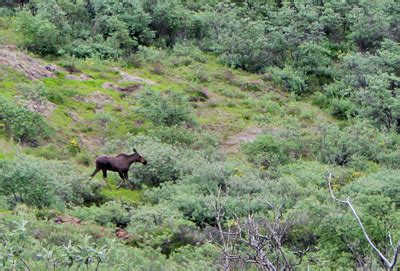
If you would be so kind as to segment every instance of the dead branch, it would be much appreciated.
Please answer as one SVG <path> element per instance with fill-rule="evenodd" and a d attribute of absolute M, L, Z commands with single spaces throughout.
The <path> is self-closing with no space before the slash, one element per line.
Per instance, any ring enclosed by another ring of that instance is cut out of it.
<path fill-rule="evenodd" d="M 356 219 L 358 224 L 363 232 L 364 236 L 368 243 L 376 253 L 382 261 L 383 262 L 386 269 L 387 270 L 393 270 L 396 264 L 400 248 L 400 239 L 398 242 L 397 246 L 393 247 L 391 238 L 390 237 L 390 242 L 393 248 L 393 255 L 391 260 L 388 260 L 383 254 L 375 245 L 370 238 L 363 224 L 354 207 L 351 202 L 350 198 L 348 196 L 346 200 L 341 200 L 337 198 L 334 194 L 331 183 L 332 177 L 332 173 L 328 171 L 328 185 L 331 196 L 333 200 L 346 205 L 350 208 L 353 214 Z"/>
<path fill-rule="evenodd" d="M 243 220 L 236 218 L 234 225 L 221 226 L 225 215 L 223 199 L 221 197 L 221 190 L 220 188 L 212 205 L 216 220 L 216 227 L 213 228 L 215 235 L 210 231 L 210 235 L 216 245 L 221 249 L 224 268 L 224 270 L 229 270 L 233 269 L 235 263 L 247 264 L 251 264 L 256 266 L 262 270 L 274 271 L 279 270 L 293 270 L 293 265 L 288 259 L 282 246 L 283 237 L 287 232 L 291 225 L 288 221 L 282 223 L 282 206 L 276 206 L 267 202 L 268 207 L 274 210 L 274 217 L 269 221 L 257 221 L 254 214 L 250 214 Z"/>

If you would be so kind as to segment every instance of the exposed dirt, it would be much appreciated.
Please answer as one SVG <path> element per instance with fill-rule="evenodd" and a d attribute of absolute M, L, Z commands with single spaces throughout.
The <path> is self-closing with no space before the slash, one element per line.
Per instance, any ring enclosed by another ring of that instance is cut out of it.
<path fill-rule="evenodd" d="M 229 137 L 223 142 L 221 146 L 224 152 L 227 153 L 236 153 L 240 150 L 239 149 L 241 143 L 254 141 L 258 135 L 262 133 L 262 129 L 258 127 L 250 127 L 236 134 Z"/>
<path fill-rule="evenodd" d="M 65 223 L 75 225 L 79 225 L 81 224 L 81 220 L 78 218 L 66 215 L 60 215 L 62 216 L 57 216 L 54 220 L 55 223 L 60 224 Z"/>
<path fill-rule="evenodd" d="M 112 97 L 109 96 L 109 95 L 102 93 L 98 91 L 94 91 L 90 96 L 75 96 L 74 99 L 78 101 L 82 101 L 88 103 L 93 103 L 96 105 L 96 109 L 102 109 L 104 105 L 113 101 Z"/>
<path fill-rule="evenodd" d="M 104 83 L 103 83 L 102 87 L 109 90 L 113 90 L 118 91 L 122 93 L 131 93 L 136 92 L 142 89 L 143 87 L 143 85 L 138 84 L 132 85 L 125 87 L 120 86 L 111 82 L 106 82 Z"/>
<path fill-rule="evenodd" d="M 145 84 L 150 85 L 156 85 L 157 83 L 151 80 L 143 78 L 133 75 L 132 75 L 120 70 L 118 70 L 119 73 L 121 77 L 122 78 L 118 81 L 121 82 L 129 82 Z"/>
<path fill-rule="evenodd" d="M 24 101 L 24 105 L 31 111 L 39 113 L 46 117 L 50 117 L 53 113 L 57 106 L 53 103 L 49 101 L 44 101 L 40 102 L 31 100 L 27 101 Z"/>
<path fill-rule="evenodd" d="M 4 46 L 0 48 L 0 65 L 8 66 L 25 74 L 29 79 L 33 80 L 37 80 L 41 78 L 51 77 L 55 77 L 55 73 L 58 69 L 58 67 L 54 65 L 48 65 L 48 66 L 40 61 L 24 53 L 17 50 L 15 46 Z"/>
<path fill-rule="evenodd" d="M 87 81 L 93 79 L 90 76 L 83 73 L 79 74 L 81 75 L 69 74 L 68 74 L 64 77 L 69 80 L 83 81 Z"/>
<path fill-rule="evenodd" d="M 117 228 L 115 231 L 115 235 L 118 239 L 123 240 L 129 240 L 131 238 L 130 234 L 128 234 L 126 230 L 122 228 Z"/>
<path fill-rule="evenodd" d="M 92 135 L 80 134 L 79 137 L 79 141 L 81 146 L 83 146 L 88 149 L 91 153 L 97 153 L 97 151 L 103 147 L 105 143 L 105 138 L 100 138 L 102 137 Z"/>
<path fill-rule="evenodd" d="M 84 121 L 77 113 L 73 112 L 66 112 L 67 115 L 72 118 L 74 122 L 79 123 L 83 123 Z"/>

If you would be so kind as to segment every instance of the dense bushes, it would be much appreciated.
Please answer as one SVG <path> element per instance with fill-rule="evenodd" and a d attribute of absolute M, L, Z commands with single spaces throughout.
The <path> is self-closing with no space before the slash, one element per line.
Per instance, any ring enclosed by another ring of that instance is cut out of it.
<path fill-rule="evenodd" d="M 150 45 L 173 48 L 172 53 L 179 58 L 174 62 L 189 64 L 192 60 L 204 62 L 193 45 L 197 45 L 204 50 L 217 53 L 221 61 L 231 66 L 255 72 L 271 72 L 271 79 L 288 90 L 300 94 L 310 93 L 325 88 L 326 96 L 335 99 L 331 105 L 333 114 L 341 118 L 348 118 L 358 114 L 375 121 L 377 125 L 390 129 L 397 129 L 399 120 L 399 100 L 396 94 L 399 84 L 398 21 L 394 15 L 397 7 L 392 1 L 381 1 L 372 6 L 366 3 L 340 3 L 328 2 L 323 5 L 302 3 L 283 5 L 262 4 L 253 0 L 250 4 L 208 1 L 209 6 L 202 8 L 183 1 L 153 3 L 146 0 L 125 0 L 117 3 L 110 1 L 78 2 L 53 2 L 50 6 L 44 1 L 30 2 L 27 8 L 17 12 L 16 26 L 21 34 L 22 46 L 41 54 L 67 54 L 79 57 L 125 58 L 131 64 L 140 65 L 150 52 L 153 64 L 159 62 L 165 57 L 155 53 L 157 49 L 145 49 Z M 351 103 L 358 104 L 360 110 L 353 110 Z"/>
<path fill-rule="evenodd" d="M 399 116 L 399 58 L 397 6 L 387 1 L 371 4 L 354 1 L 314 3 L 295 1 L 276 5 L 261 3 L 266 1 L 207 2 L 209 6 L 181 1 L 124 0 L 120 1 L 39 1 L 31 1 L 12 21 L 25 36 L 20 38 L 23 46 L 39 54 L 65 54 L 77 57 L 123 58 L 144 75 L 149 72 L 160 81 L 153 89 L 145 89 L 132 99 L 126 93 L 120 107 L 106 106 L 94 116 L 94 105 L 87 106 L 90 127 L 78 128 L 69 132 L 95 134 L 93 129 L 101 129 L 104 139 L 116 131 L 115 142 L 110 142 L 102 152 L 116 153 L 136 148 L 148 161 L 148 165 L 134 164 L 129 174 L 137 191 L 107 189 L 101 193 L 120 200 L 103 202 L 99 194 L 100 184 L 80 175 L 79 169 L 68 163 L 52 162 L 43 159 L 0 154 L 0 169 L 0 208 L 15 208 L 19 216 L 3 214 L 0 229 L 0 266 L 5 269 L 24 269 L 24 261 L 35 270 L 45 269 L 45 265 L 55 264 L 55 268 L 97 268 L 125 270 L 223 268 L 221 245 L 228 245 L 237 231 L 249 229 L 242 237 L 249 237 L 256 228 L 267 236 L 258 240 L 262 243 L 268 238 L 267 256 L 279 261 L 286 252 L 288 262 L 300 269 L 379 269 L 380 264 L 369 247 L 349 210 L 337 206 L 330 198 L 325 177 L 328 170 L 333 172 L 333 188 L 340 198 L 351 198 L 369 234 L 379 248 L 389 251 L 389 232 L 394 241 L 399 238 L 399 180 L 400 138 L 398 134 Z M 1 121 L 8 135 L 24 142 L 39 141 L 45 134 L 31 123 L 43 123 L 40 116 L 2 100 L 0 104 Z M 202 112 L 223 112 L 216 129 L 222 140 L 255 124 L 265 129 L 256 139 L 243 145 L 238 153 L 220 154 L 225 145 L 201 130 L 209 124 Z M 65 108 L 73 102 L 57 97 L 58 87 L 52 90 L 30 85 L 15 85 L 19 102 L 33 101 L 40 103 L 50 100 Z M 182 81 L 174 82 L 170 91 L 162 91 L 172 69 L 192 81 L 187 86 L 196 101 L 209 98 L 209 102 L 197 102 L 201 116 L 197 125 L 190 100 L 175 88 L 186 87 Z M 215 63 L 205 63 L 216 56 L 203 54 L 201 50 L 212 51 L 225 64 L 265 75 L 261 76 L 222 70 L 215 77 L 203 68 L 217 69 Z M 88 71 L 96 80 L 70 83 L 95 89 L 103 82 L 97 78 L 104 75 L 116 80 L 118 71 L 103 65 Z M 46 147 L 22 151 L 53 159 L 61 155 L 56 141 Z M 80 226 L 52 223 L 55 213 L 61 211 L 81 219 Z M 314 100 L 319 106 L 328 108 L 335 119 L 307 103 L 307 96 L 316 90 Z M 15 227 L 11 221 L 26 217 L 33 224 Z M 85 151 L 75 159 L 86 165 L 91 161 Z M 249 251 L 242 241 L 233 246 L 246 256 Z M 234 260 L 230 269 L 246 270 L 246 264 Z M 269 80 L 288 92 L 272 91 Z M 127 119 L 118 128 L 117 110 Z M 71 141 L 71 153 L 79 150 L 78 142 Z M 257 226 L 250 230 L 249 215 L 255 218 Z M 123 227 L 116 232 L 123 241 L 111 240 L 117 227 Z M 134 106 L 137 110 L 124 114 L 125 106 Z M 123 135 L 127 130 L 144 134 Z M 201 91 L 206 86 L 215 97 Z M 84 234 L 93 235 L 95 239 L 84 238 Z M 224 241 L 222 236 L 229 231 L 230 235 Z M 46 78 L 45 83 L 50 85 L 55 82 Z M 83 89 L 67 94 L 71 97 Z"/>
<path fill-rule="evenodd" d="M 0 98 L 0 121 L 5 129 L 7 135 L 15 140 L 23 143 L 27 143 L 32 145 L 36 145 L 41 138 L 49 137 L 51 131 L 50 128 L 39 114 L 34 112 L 29 111 L 26 107 L 22 107 L 10 102 L 3 98 Z"/>
<path fill-rule="evenodd" d="M 53 23 L 42 16 L 39 15 L 35 16 L 26 11 L 21 11 L 23 12 L 18 13 L 16 21 L 16 30 L 21 33 L 22 41 L 22 46 L 26 47 L 29 50 L 38 54 L 44 55 L 53 54 L 58 54 L 62 43 L 61 42 L 59 30 Z"/>
<path fill-rule="evenodd" d="M 71 212 L 74 216 L 87 221 L 93 221 L 100 225 L 104 226 L 108 226 L 109 224 L 113 224 L 120 227 L 126 227 L 130 220 L 130 216 L 128 211 L 126 210 L 121 202 L 110 201 L 104 204 L 99 207 L 97 206 L 93 206 L 85 208 L 86 207 L 80 208 L 76 208 Z"/>
<path fill-rule="evenodd" d="M 186 124 L 188 125 L 192 125 L 195 123 L 194 118 L 192 115 L 192 111 L 191 106 L 183 94 L 174 92 L 168 92 L 164 95 L 158 92 L 148 90 L 141 93 L 139 100 L 140 107 L 137 111 L 141 114 L 148 120 L 152 122 L 156 125 L 164 125 L 169 126 Z"/>
<path fill-rule="evenodd" d="M 66 163 L 45 161 L 47 160 L 26 156 L 28 157 L 18 157 L 14 160 L 1 160 L 0 169 L 0 188 L 1 194 L 7 196 L 13 205 L 20 202 L 39 207 L 50 207 L 63 208 L 70 203 L 74 204 L 88 202 L 97 202 L 100 198 L 98 192 L 100 185 L 95 182 L 89 182 L 77 174 L 75 168 Z"/>
<path fill-rule="evenodd" d="M 269 135 L 260 136 L 253 142 L 245 144 L 243 149 L 249 158 L 250 161 L 258 165 L 267 169 L 268 168 L 288 163 L 291 159 L 291 154 L 295 155 L 295 154 L 299 148 L 293 140 L 281 138 L 277 138 Z"/>
<path fill-rule="evenodd" d="M 180 174 L 177 164 L 181 158 L 181 153 L 176 147 L 160 142 L 156 139 L 147 137 L 137 137 L 131 139 L 129 144 L 131 149 L 133 146 L 139 150 L 145 157 L 148 162 L 147 166 L 133 165 L 131 172 L 133 173 L 136 180 L 145 184 L 152 185 L 158 185 L 163 182 L 176 180 Z"/>

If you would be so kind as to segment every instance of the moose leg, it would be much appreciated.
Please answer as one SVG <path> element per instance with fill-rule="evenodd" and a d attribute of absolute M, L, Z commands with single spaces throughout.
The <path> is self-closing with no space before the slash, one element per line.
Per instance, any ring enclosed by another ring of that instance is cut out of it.
<path fill-rule="evenodd" d="M 96 167 L 96 168 L 92 174 L 90 176 L 92 179 L 100 170 L 100 169 Z"/>
<path fill-rule="evenodd" d="M 111 187 L 109 183 L 107 181 L 107 170 L 106 169 L 102 169 L 103 175 L 103 179 L 109 189 L 111 189 Z"/>
<path fill-rule="evenodd" d="M 125 181 L 124 176 L 122 172 L 118 172 L 119 175 L 122 180 L 117 187 L 118 190 L 124 182 Z"/>
<path fill-rule="evenodd" d="M 124 172 L 124 178 L 128 183 L 129 181 L 128 172 Z"/>
<path fill-rule="evenodd" d="M 105 169 L 102 170 L 103 174 L 103 179 L 106 179 L 107 177 L 107 170 Z"/>
<path fill-rule="evenodd" d="M 133 188 L 134 189 L 138 188 L 136 187 L 138 186 L 134 183 L 130 182 L 128 174 L 128 170 L 127 172 L 124 172 L 125 179 Z"/>

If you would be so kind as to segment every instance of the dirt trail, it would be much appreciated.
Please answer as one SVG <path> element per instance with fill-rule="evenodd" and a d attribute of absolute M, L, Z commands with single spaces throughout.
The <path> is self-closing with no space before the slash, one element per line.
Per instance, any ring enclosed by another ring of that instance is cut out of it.
<path fill-rule="evenodd" d="M 222 149 L 224 153 L 237 153 L 239 150 L 241 142 L 242 143 L 254 141 L 258 135 L 262 133 L 262 129 L 258 127 L 250 127 L 234 135 L 230 136 L 222 143 L 221 148 Z"/>

